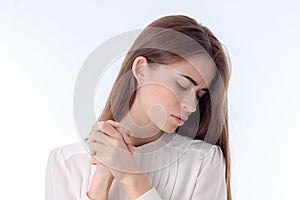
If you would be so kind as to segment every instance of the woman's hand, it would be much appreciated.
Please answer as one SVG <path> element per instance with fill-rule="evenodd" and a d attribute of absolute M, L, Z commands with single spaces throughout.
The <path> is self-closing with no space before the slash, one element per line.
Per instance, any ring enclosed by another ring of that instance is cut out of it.
<path fill-rule="evenodd" d="M 108 194 L 114 177 L 110 171 L 109 168 L 100 163 L 96 156 L 94 155 L 95 156 L 91 156 L 89 161 L 91 165 L 96 165 L 96 170 L 93 176 L 89 190 L 87 194 L 89 198 L 97 200 L 99 199 L 103 200 L 108 199 Z M 123 134 L 123 138 L 127 146 L 131 153 L 133 153 L 133 149 L 131 146 L 129 138 L 124 138 L 129 136 Z M 100 132 L 99 126 L 97 121 L 96 123 L 92 128 L 91 135 L 93 131 L 98 132 L 96 131 Z M 117 128 L 118 124 L 110 120 L 106 122 L 109 122 L 113 127 Z"/>
<path fill-rule="evenodd" d="M 96 164 L 100 164 L 101 168 L 99 169 L 100 175 L 98 176 L 110 177 L 110 173 L 120 183 L 121 183 L 126 193 L 129 200 L 136 199 L 147 191 L 151 189 L 151 185 L 147 179 L 145 175 L 139 167 L 136 162 L 132 155 L 133 153 L 133 149 L 130 142 L 129 136 L 129 132 L 120 128 L 119 126 L 120 124 L 111 120 L 105 121 L 100 121 L 95 124 L 88 140 L 90 151 L 91 156 L 92 154 L 92 162 Z M 108 196 L 108 189 L 106 196 L 99 197 L 106 200 Z M 104 187 L 110 186 L 111 182 L 107 182 L 109 183 L 104 184 Z"/>
<path fill-rule="evenodd" d="M 129 136 L 129 132 L 119 127 L 119 123 L 111 120 L 106 121 L 99 121 L 94 124 L 92 130 L 88 139 L 89 149 L 90 147 L 90 154 L 94 157 L 92 157 L 95 164 L 100 163 L 108 167 L 113 177 L 120 181 L 129 172 L 140 172 L 140 169 L 134 159 L 132 155 L 133 153 L 133 149 L 130 142 Z"/>

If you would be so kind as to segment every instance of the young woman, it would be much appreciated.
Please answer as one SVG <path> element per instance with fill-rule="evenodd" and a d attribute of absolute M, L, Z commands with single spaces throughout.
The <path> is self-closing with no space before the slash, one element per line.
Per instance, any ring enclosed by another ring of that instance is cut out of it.
<path fill-rule="evenodd" d="M 76 199 L 151 200 L 166 199 L 183 200 L 187 199 L 198 200 L 231 200 L 230 181 L 230 156 L 228 136 L 228 104 L 227 97 L 230 74 L 230 64 L 229 59 L 222 45 L 210 30 L 190 17 L 181 15 L 173 15 L 160 18 L 148 25 L 139 35 L 126 55 L 104 108 L 96 123 L 92 127 L 89 136 L 83 145 L 79 143 L 64 146 L 53 150 L 49 157 L 46 178 L 46 199 Z M 85 151 L 84 144 L 89 148 L 89 152 Z"/>

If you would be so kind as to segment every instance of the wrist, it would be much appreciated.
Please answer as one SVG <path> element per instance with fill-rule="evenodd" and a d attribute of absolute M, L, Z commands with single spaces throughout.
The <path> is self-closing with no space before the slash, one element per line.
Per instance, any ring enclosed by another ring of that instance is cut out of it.
<path fill-rule="evenodd" d="M 102 184 L 102 185 L 105 184 L 105 185 L 107 184 L 111 184 L 114 178 L 114 177 L 110 175 L 108 176 L 107 176 L 103 174 L 95 174 L 92 181 L 95 183 Z"/>
<path fill-rule="evenodd" d="M 143 194 L 152 189 L 152 186 L 145 175 L 146 174 L 141 173 L 139 174 L 129 174 L 124 177 L 121 181 L 119 181 L 123 187 L 127 195 L 129 200 L 131 199 L 135 199 L 139 197 Z"/>
<path fill-rule="evenodd" d="M 90 199 L 95 200 L 104 200 L 108 199 L 108 195 L 113 179 L 113 177 L 103 176 L 98 176 L 95 174 L 93 178 L 88 192 L 87 191 L 87 195 Z"/>
<path fill-rule="evenodd" d="M 103 184 L 110 183 L 112 182 L 114 178 L 113 176 L 107 168 L 102 165 L 98 165 L 95 167 L 97 167 L 95 172 L 93 176 L 92 182 L 96 183 L 99 182 L 99 184 Z"/>
<path fill-rule="evenodd" d="M 92 180 L 90 188 L 91 187 L 96 188 L 100 187 L 105 188 L 110 187 L 114 178 L 113 177 L 99 176 L 94 176 Z"/>

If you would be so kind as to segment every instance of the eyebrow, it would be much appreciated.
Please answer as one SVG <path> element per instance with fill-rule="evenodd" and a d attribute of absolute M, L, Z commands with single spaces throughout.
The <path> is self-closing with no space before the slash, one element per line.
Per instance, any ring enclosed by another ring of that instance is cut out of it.
<path fill-rule="evenodd" d="M 196 86 L 198 86 L 198 84 L 195 80 L 190 77 L 179 73 L 180 75 L 186 78 L 190 81 Z M 203 88 L 200 90 L 208 91 L 208 88 Z"/>

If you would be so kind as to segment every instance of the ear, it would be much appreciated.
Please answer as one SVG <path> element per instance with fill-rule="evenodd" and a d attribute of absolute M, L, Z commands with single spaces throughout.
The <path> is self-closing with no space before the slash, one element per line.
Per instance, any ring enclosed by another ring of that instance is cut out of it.
<path fill-rule="evenodd" d="M 142 79 L 144 79 L 146 74 L 146 70 L 148 63 L 146 58 L 142 56 L 137 56 L 139 57 L 136 57 L 132 65 L 132 72 L 135 77 L 139 83 Z"/>

